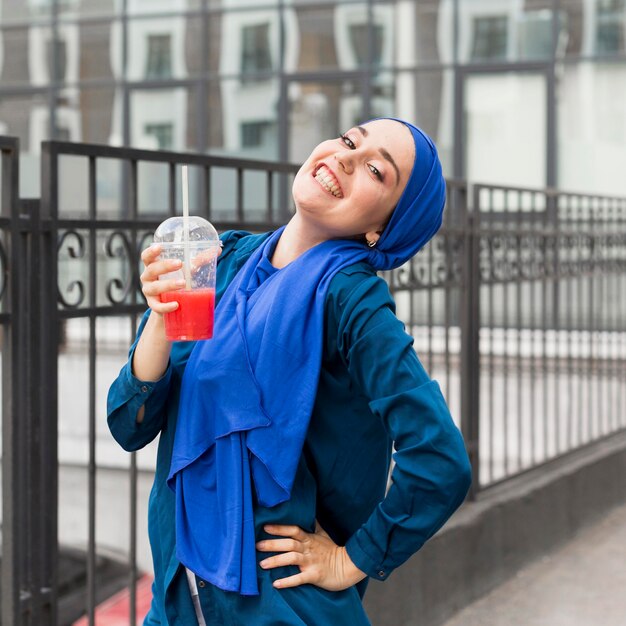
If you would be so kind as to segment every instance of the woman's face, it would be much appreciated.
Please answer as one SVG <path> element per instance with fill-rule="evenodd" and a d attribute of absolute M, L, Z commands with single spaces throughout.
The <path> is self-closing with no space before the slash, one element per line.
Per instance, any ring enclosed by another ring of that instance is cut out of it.
<path fill-rule="evenodd" d="M 323 238 L 349 238 L 364 235 L 368 241 L 377 240 L 399 199 L 411 173 L 414 157 L 414 142 L 410 131 L 405 125 L 393 120 L 377 120 L 360 127 L 354 127 L 338 138 L 324 141 L 314 149 L 295 177 L 292 190 L 297 212 Z"/>

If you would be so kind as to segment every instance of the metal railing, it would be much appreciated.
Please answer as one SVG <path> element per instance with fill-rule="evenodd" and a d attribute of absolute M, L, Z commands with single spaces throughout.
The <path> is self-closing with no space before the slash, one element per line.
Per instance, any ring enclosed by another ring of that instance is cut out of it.
<path fill-rule="evenodd" d="M 288 191 L 296 166 L 199 155 L 55 142 L 42 144 L 42 200 L 19 201 L 18 144 L 11 138 L 2 139 L 2 203 L 0 259 L 3 273 L 0 318 L 3 330 L 3 507 L 2 624 L 58 624 L 58 540 L 64 538 L 58 522 L 59 481 L 58 461 L 86 468 L 85 547 L 87 576 L 84 611 L 93 625 L 99 597 L 96 582 L 97 555 L 112 548 L 98 538 L 98 474 L 113 457 L 100 446 L 104 393 L 116 372 L 102 365 L 110 353 L 116 355 L 118 370 L 145 306 L 139 289 L 140 254 L 159 222 L 178 211 L 180 165 L 191 166 L 192 212 L 208 217 L 220 231 L 238 227 L 255 232 L 272 229 L 289 219 Z M 625 428 L 624 391 L 626 368 L 626 200 L 483 185 L 473 186 L 470 203 L 465 181 L 448 181 L 448 201 L 443 228 L 430 244 L 404 267 L 384 275 L 397 302 L 397 312 L 414 338 L 416 351 L 432 377 L 439 380 L 453 413 L 463 431 L 474 470 L 474 493 Z M 135 591 L 138 574 L 138 487 L 142 471 L 134 453 L 123 471 L 127 514 L 128 539 L 118 550 L 129 563 L 130 624 L 136 623 Z M 64 425 L 69 413 L 85 425 L 86 450 L 68 461 Z M 101 328 L 116 318 L 123 320 L 124 334 Z M 58 374 L 74 362 L 81 382 Z M 86 397 L 79 408 L 66 400 L 80 392 Z"/>

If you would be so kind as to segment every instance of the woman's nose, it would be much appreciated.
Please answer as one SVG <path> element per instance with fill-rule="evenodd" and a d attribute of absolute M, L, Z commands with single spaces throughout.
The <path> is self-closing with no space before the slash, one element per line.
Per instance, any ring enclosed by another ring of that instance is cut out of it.
<path fill-rule="evenodd" d="M 335 158 L 337 162 L 339 167 L 341 167 L 346 174 L 350 174 L 353 172 L 354 166 L 351 158 L 350 157 L 349 153 L 343 153 L 345 154 L 335 155 Z"/>

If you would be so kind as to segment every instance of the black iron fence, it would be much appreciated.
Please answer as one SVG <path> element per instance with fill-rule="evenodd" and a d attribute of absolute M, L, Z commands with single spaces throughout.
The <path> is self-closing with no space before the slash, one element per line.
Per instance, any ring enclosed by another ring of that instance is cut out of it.
<path fill-rule="evenodd" d="M 102 591 L 96 584 L 99 555 L 106 554 L 128 562 L 129 624 L 137 623 L 135 588 L 140 569 L 149 569 L 143 514 L 151 475 L 151 451 L 125 456 L 111 442 L 105 426 L 105 391 L 122 363 L 144 307 L 139 286 L 140 255 L 159 222 L 179 211 L 180 165 L 190 165 L 192 212 L 208 217 L 220 231 L 240 227 L 257 232 L 277 227 L 289 217 L 288 192 L 295 166 L 197 155 L 56 142 L 42 144 L 42 200 L 19 200 L 18 141 L 2 137 L 0 234 L 3 416 L 2 624 L 67 624 L 84 612 L 92 625 Z M 626 366 L 626 200 L 482 185 L 473 187 L 469 203 L 466 183 L 449 180 L 446 219 L 440 234 L 406 266 L 385 275 L 418 353 L 431 375 L 439 380 L 466 439 L 474 470 L 474 493 L 616 432 L 625 428 L 624 393 Z M 84 548 L 87 575 L 84 605 L 72 613 L 59 595 L 58 544 Z"/>

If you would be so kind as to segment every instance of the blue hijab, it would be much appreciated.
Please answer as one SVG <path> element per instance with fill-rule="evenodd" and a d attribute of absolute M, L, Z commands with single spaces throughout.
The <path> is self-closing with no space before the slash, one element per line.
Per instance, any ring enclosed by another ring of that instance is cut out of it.
<path fill-rule="evenodd" d="M 178 421 L 168 483 L 175 492 L 177 558 L 190 570 L 221 589 L 247 595 L 258 595 L 253 502 L 253 488 L 261 506 L 271 507 L 289 499 L 315 399 L 322 359 L 325 296 L 332 278 L 341 269 L 360 261 L 367 261 L 377 270 L 389 270 L 405 263 L 432 238 L 441 225 L 445 196 L 445 184 L 436 149 L 430 138 L 414 126 L 398 119 L 410 129 L 415 143 L 415 158 L 411 175 L 388 224 L 374 249 L 354 240 L 325 240 L 265 279 L 259 264 L 268 260 L 285 227 L 278 229 L 256 249 L 229 285 L 215 310 L 215 338 L 196 343 L 184 372 Z"/>

